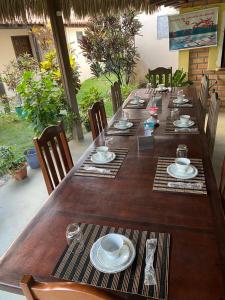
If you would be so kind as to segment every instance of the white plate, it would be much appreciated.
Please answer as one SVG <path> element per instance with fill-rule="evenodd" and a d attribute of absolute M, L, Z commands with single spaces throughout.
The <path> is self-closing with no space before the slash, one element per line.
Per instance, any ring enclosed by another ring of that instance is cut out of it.
<path fill-rule="evenodd" d="M 96 153 L 91 156 L 91 161 L 94 163 L 100 164 L 104 164 L 108 163 L 112 161 L 116 158 L 116 154 L 112 152 L 108 152 L 106 157 L 107 158 L 103 160 L 99 158 L 98 154 Z"/>
<path fill-rule="evenodd" d="M 198 171 L 196 167 L 192 165 L 189 166 L 188 170 L 184 173 L 178 172 L 176 167 L 175 162 L 167 167 L 167 173 L 171 176 L 178 179 L 190 179 L 196 177 L 198 173 Z"/>
<path fill-rule="evenodd" d="M 137 100 L 139 101 L 133 100 L 132 101 L 131 99 L 130 104 L 135 105 L 144 104 L 145 102 L 145 100 L 141 99 Z"/>
<path fill-rule="evenodd" d="M 188 124 L 183 125 L 185 124 L 183 123 L 179 120 L 177 120 L 173 122 L 173 124 L 175 127 L 186 128 L 193 126 L 195 123 L 194 121 L 190 120 L 189 120 Z"/>
<path fill-rule="evenodd" d="M 173 103 L 178 104 L 182 104 L 187 103 L 190 101 L 188 99 L 184 99 L 181 101 L 177 99 L 175 99 L 174 98 Z"/>
<path fill-rule="evenodd" d="M 97 251 L 97 257 L 99 261 L 99 263 L 109 268 L 122 266 L 123 265 L 127 262 L 130 256 L 130 251 L 129 247 L 125 244 L 122 248 L 119 256 L 114 259 L 109 259 L 105 253 L 100 246 Z"/>
<path fill-rule="evenodd" d="M 123 129 L 127 129 L 132 127 L 133 125 L 133 123 L 132 122 L 128 122 L 127 121 L 126 126 L 122 126 L 118 123 L 120 122 L 114 124 L 114 126 L 115 128 L 123 130 Z"/>
<path fill-rule="evenodd" d="M 159 92 L 167 91 L 169 89 L 165 87 L 163 88 L 156 88 L 155 90 Z"/>
<path fill-rule="evenodd" d="M 124 240 L 124 244 L 128 246 L 129 250 L 129 255 L 128 259 L 123 261 L 125 262 L 120 265 L 115 265 L 111 262 L 106 265 L 101 260 L 101 256 L 99 260 L 99 252 L 100 244 L 102 237 L 95 242 L 92 247 L 90 253 L 90 260 L 93 266 L 98 270 L 104 273 L 117 273 L 122 271 L 128 268 L 133 262 L 136 255 L 136 252 L 132 242 L 126 237 L 122 235 L 120 235 L 123 239 Z"/>

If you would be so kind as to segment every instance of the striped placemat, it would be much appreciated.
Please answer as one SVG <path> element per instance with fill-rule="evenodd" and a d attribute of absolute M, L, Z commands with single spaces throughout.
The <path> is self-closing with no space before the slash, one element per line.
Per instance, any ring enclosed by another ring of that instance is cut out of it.
<path fill-rule="evenodd" d="M 114 124 L 118 122 L 118 120 L 113 123 L 110 127 L 105 130 L 105 132 L 107 135 L 116 136 L 131 136 L 135 135 L 138 127 L 140 123 L 140 119 L 134 119 L 132 120 L 128 120 L 128 121 L 133 123 L 133 126 L 131 128 L 122 130 L 118 129 L 114 127 Z"/>
<path fill-rule="evenodd" d="M 195 123 L 192 127 L 184 128 L 175 127 L 171 118 L 168 118 L 166 122 L 166 126 L 165 131 L 166 134 L 199 134 L 199 130 L 197 125 L 196 123 L 196 119 L 194 119 L 192 118 L 193 121 L 195 121 Z"/>
<path fill-rule="evenodd" d="M 153 186 L 153 190 L 158 191 L 162 191 L 179 192 L 186 193 L 203 194 L 207 194 L 206 184 L 202 159 L 190 159 L 192 164 L 198 169 L 198 174 L 195 178 L 182 180 L 183 179 L 178 179 L 174 178 L 167 173 L 167 167 L 175 161 L 175 158 L 163 157 L 159 157 L 158 160 L 156 173 Z M 182 187 L 178 188 L 168 186 L 168 183 L 178 183 L 176 182 L 180 182 Z M 193 187 L 192 183 L 198 183 L 202 186 L 200 187 Z M 184 189 L 183 184 L 186 184 L 185 188 Z M 190 183 L 189 187 L 188 183 Z"/>
<path fill-rule="evenodd" d="M 135 105 L 130 103 L 130 102 L 134 100 L 135 99 L 129 99 L 129 100 L 124 107 L 124 109 L 145 109 L 147 107 L 149 100 L 149 99 L 142 98 L 140 99 L 145 101 L 144 103 Z"/>
<path fill-rule="evenodd" d="M 166 233 L 159 233 L 104 226 L 82 223 L 81 227 L 84 237 L 85 248 L 80 254 L 77 250 L 77 246 L 72 243 L 69 247 L 67 246 L 56 265 L 52 275 L 57 278 L 76 282 L 93 286 L 126 293 L 136 294 L 157 299 L 167 299 L 168 291 L 169 254 L 170 240 L 170 234 Z M 124 271 L 114 274 L 106 274 L 96 270 L 92 264 L 91 265 L 89 254 L 93 244 L 98 238 L 112 232 L 119 233 L 124 235 L 132 241 L 136 249 L 136 257 L 132 265 Z M 155 270 L 157 285 L 155 286 L 151 285 L 151 286 L 144 285 L 145 252 L 146 240 L 149 238 L 157 238 L 157 248 L 155 252 L 154 261 L 153 265 Z"/>
<path fill-rule="evenodd" d="M 104 164 L 97 164 L 92 162 L 91 160 L 91 156 L 95 153 L 96 153 L 96 148 L 95 148 L 84 162 L 79 168 L 79 169 L 75 171 L 74 176 L 85 176 L 96 177 L 111 178 L 115 178 L 126 156 L 128 152 L 128 148 L 123 148 L 111 149 L 110 147 L 109 151 L 114 152 L 116 156 L 116 158 L 111 162 Z"/>

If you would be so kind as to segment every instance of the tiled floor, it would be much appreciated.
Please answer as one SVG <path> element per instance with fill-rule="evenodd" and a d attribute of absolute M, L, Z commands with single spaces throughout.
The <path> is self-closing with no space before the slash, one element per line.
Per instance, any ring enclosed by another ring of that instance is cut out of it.
<path fill-rule="evenodd" d="M 1 188 L 0 186 L 0 255 L 2 255 L 16 238 L 36 213 L 47 198 L 48 196 L 41 172 L 40 170 L 29 170 L 29 175 L 27 179 L 22 182 L 16 182 L 11 180 Z M 217 131 L 216 142 L 213 159 L 213 163 L 216 177 L 219 178 L 221 164 L 223 157 L 225 154 L 225 112 L 220 113 Z M 70 144 L 72 155 L 75 162 L 80 157 L 91 141 L 91 136 L 87 135 L 82 143 L 77 143 L 74 142 Z M 24 300 L 24 297 L 0 291 L 0 300 Z M 19 213 L 23 211 L 23 214 Z"/>

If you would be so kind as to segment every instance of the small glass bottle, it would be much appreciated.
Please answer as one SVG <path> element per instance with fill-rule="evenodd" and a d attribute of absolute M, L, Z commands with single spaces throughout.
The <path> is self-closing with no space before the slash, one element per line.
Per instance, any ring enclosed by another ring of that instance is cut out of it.
<path fill-rule="evenodd" d="M 181 157 L 185 158 L 188 157 L 188 148 L 185 144 L 182 144 L 178 145 L 176 152 L 176 157 L 178 158 L 180 157 L 181 159 Z"/>

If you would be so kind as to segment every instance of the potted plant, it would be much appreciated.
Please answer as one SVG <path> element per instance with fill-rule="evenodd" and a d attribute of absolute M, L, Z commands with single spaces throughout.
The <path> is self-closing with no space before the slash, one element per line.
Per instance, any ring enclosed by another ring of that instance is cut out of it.
<path fill-rule="evenodd" d="M 25 149 L 24 154 L 26 158 L 26 160 L 28 164 L 32 169 L 36 169 L 40 167 L 39 161 L 37 157 L 37 154 L 35 148 L 31 148 L 31 149 L 26 150 Z"/>
<path fill-rule="evenodd" d="M 20 181 L 26 178 L 27 176 L 27 167 L 26 158 L 24 156 L 20 156 L 22 157 L 17 158 L 11 162 L 11 166 L 9 168 L 9 173 L 18 181 Z"/>

